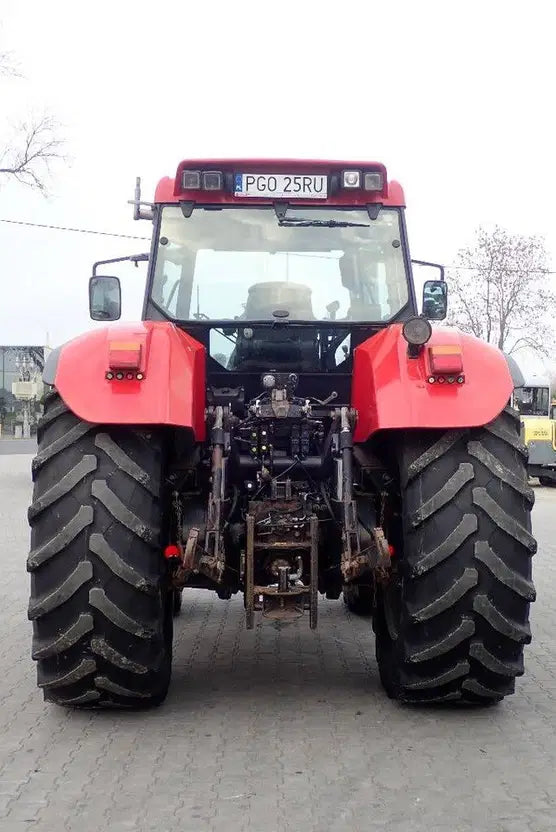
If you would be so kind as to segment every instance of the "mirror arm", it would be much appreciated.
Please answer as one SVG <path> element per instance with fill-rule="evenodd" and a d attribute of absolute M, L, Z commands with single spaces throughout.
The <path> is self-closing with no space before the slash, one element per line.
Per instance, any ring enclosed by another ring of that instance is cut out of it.
<path fill-rule="evenodd" d="M 445 281 L 445 269 L 443 265 L 436 263 L 428 261 L 424 261 L 413 259 L 412 258 L 411 263 L 413 264 L 431 267 L 439 269 L 441 277 L 439 278 L 443 281 Z"/>
<path fill-rule="evenodd" d="M 139 262 L 145 262 L 149 260 L 149 255 L 145 253 L 135 255 L 131 255 L 109 259 L 98 261 L 93 264 L 92 275 L 93 277 L 97 276 L 97 268 L 100 266 L 120 262 L 129 261 L 134 262 L 137 267 Z"/>

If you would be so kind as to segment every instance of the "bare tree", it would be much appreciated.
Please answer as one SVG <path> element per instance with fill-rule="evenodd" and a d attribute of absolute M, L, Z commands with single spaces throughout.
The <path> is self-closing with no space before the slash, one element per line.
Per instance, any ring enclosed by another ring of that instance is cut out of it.
<path fill-rule="evenodd" d="M 550 287 L 548 258 L 543 238 L 515 234 L 496 226 L 492 232 L 480 227 L 476 232 L 474 244 L 459 251 L 456 265 L 447 276 L 451 297 L 449 322 L 510 353 L 527 346 L 548 355 L 554 344 L 554 333 L 552 322 L 556 313 L 556 296 Z"/>
<path fill-rule="evenodd" d="M 0 51 L 0 76 L 4 76 L 21 77 L 20 71 L 12 53 L 8 52 Z"/>
<path fill-rule="evenodd" d="M 11 177 L 21 183 L 34 188 L 44 193 L 50 176 L 52 163 L 64 159 L 63 143 L 59 136 L 59 125 L 53 117 L 47 114 L 36 117 L 30 117 L 16 126 L 15 130 L 4 146 L 0 148 L 0 177 Z M 0 51 L 0 77 L 22 78 L 18 68 L 10 53 Z"/>

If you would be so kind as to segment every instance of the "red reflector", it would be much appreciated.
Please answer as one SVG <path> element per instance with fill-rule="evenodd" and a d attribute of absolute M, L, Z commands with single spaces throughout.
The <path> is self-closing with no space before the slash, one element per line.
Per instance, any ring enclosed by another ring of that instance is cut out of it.
<path fill-rule="evenodd" d="M 136 370 L 140 369 L 141 355 L 141 344 L 138 342 L 117 342 L 113 341 L 109 343 L 109 365 L 111 369 L 123 369 Z"/>
<path fill-rule="evenodd" d="M 430 369 L 433 374 L 441 374 L 458 375 L 462 373 L 463 369 L 463 363 L 461 347 L 457 345 L 433 345 L 428 348 Z"/>
<path fill-rule="evenodd" d="M 164 558 L 169 559 L 176 558 L 180 556 L 180 552 L 178 547 L 174 544 L 170 544 L 165 547 L 164 552 Z"/>
<path fill-rule="evenodd" d="M 388 544 L 388 550 L 390 557 L 393 557 L 395 554 L 395 549 L 393 545 L 392 544 Z"/>

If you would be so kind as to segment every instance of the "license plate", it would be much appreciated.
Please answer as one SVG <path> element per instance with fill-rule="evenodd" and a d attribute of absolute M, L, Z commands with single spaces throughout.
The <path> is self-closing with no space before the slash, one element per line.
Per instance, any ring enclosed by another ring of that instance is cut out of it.
<path fill-rule="evenodd" d="M 248 174 L 239 173 L 234 176 L 234 193 L 235 197 L 283 198 L 323 199 L 327 198 L 327 175 Z"/>

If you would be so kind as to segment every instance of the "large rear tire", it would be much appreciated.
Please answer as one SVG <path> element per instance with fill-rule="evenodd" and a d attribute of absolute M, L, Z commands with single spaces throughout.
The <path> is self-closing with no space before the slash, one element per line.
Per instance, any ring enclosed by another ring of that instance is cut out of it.
<path fill-rule="evenodd" d="M 32 656 L 38 663 L 38 684 L 44 691 L 44 699 L 66 706 L 142 707 L 161 703 L 167 692 L 171 670 L 172 626 L 172 593 L 168 591 L 166 565 L 161 550 L 163 452 L 161 438 L 154 430 L 123 427 L 100 427 L 79 420 L 55 393 L 50 393 L 38 431 L 39 451 L 33 462 L 34 494 L 28 517 L 32 528 L 28 570 L 32 573 L 29 617 L 33 622 Z"/>
<path fill-rule="evenodd" d="M 391 582 L 380 589 L 375 623 L 377 656 L 382 683 L 390 696 L 407 702 L 424 703 L 455 700 L 483 704 L 493 703 L 514 692 L 515 677 L 523 674 L 523 645 L 530 642 L 529 605 L 536 598 L 531 576 L 531 557 L 536 550 L 530 519 L 534 496 L 527 482 L 526 451 L 519 438 L 519 417 L 509 408 L 485 428 L 444 432 L 419 431 L 405 437 L 400 454 L 400 476 L 402 523 L 402 549 Z"/>

